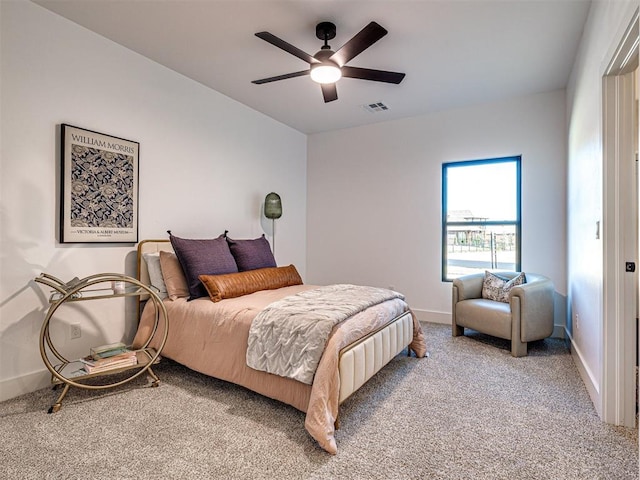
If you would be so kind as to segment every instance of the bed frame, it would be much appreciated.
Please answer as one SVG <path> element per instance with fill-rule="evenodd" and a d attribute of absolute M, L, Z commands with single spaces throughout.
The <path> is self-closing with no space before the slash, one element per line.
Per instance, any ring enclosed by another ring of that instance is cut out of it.
<path fill-rule="evenodd" d="M 339 367 L 340 389 L 339 400 L 340 404 L 356 391 L 397 355 L 410 345 L 413 339 L 413 323 L 411 312 L 405 312 L 375 331 L 342 349 L 339 358 Z M 143 258 L 143 254 L 163 251 L 174 252 L 170 240 L 144 240 L 139 243 L 137 258 L 137 279 L 149 286 L 150 280 L 146 264 Z M 338 428 L 338 419 L 336 419 L 336 428 Z M 145 298 L 140 298 L 141 303 Z M 412 352 L 408 350 L 408 356 Z"/>

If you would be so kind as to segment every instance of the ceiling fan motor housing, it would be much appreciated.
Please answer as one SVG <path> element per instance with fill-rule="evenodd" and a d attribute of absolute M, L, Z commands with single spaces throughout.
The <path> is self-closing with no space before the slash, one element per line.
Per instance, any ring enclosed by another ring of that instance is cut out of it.
<path fill-rule="evenodd" d="M 326 42 L 327 41 L 333 39 L 336 35 L 336 25 L 330 22 L 322 22 L 316 25 L 316 34 L 317 38 Z"/>
<path fill-rule="evenodd" d="M 327 45 L 327 49 L 324 49 L 324 47 L 322 47 L 323 49 L 317 52 L 314 56 L 316 59 L 323 63 L 329 62 L 330 63 L 334 64 L 336 63 L 329 59 L 334 53 L 332 50 L 331 51 Z"/>

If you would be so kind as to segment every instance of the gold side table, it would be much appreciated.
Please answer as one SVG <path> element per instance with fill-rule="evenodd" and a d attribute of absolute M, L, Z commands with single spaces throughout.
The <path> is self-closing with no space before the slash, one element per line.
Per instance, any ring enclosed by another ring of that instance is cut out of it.
<path fill-rule="evenodd" d="M 93 390 L 107 389 L 125 384 L 145 373 L 150 377 L 152 387 L 157 387 L 160 380 L 150 367 L 160 361 L 160 354 L 166 342 L 168 333 L 168 316 L 164 304 L 153 289 L 132 277 L 115 273 L 102 273 L 66 282 L 43 272 L 35 281 L 52 288 L 53 292 L 49 299 L 50 306 L 40 331 L 40 352 L 45 365 L 52 375 L 51 381 L 55 388 L 64 384 L 63 390 L 47 413 L 56 413 L 61 407 L 61 403 L 71 386 Z M 121 367 L 98 373 L 88 373 L 82 369 L 83 363 L 79 360 L 67 360 L 54 346 L 50 336 L 50 323 L 57 309 L 67 303 L 119 297 L 147 297 L 154 303 L 156 313 L 154 327 L 147 341 L 139 348 L 135 350 L 138 361 L 136 365 Z M 129 371 L 131 375 L 117 382 L 100 384 L 81 383 L 88 378 L 103 377 Z M 148 347 L 158 328 L 162 318 L 164 330 L 160 345 L 155 349 Z M 48 351 L 60 362 L 55 364 L 50 361 Z M 118 284 L 117 290 L 111 287 Z"/>

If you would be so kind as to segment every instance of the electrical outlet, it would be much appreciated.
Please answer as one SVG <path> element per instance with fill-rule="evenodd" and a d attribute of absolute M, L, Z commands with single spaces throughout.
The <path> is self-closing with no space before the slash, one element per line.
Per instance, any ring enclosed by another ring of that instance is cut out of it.
<path fill-rule="evenodd" d="M 575 317 L 575 328 L 578 329 L 579 329 L 579 316 L 576 312 Z"/>
<path fill-rule="evenodd" d="M 79 323 L 75 323 L 70 325 L 70 331 L 69 329 L 70 335 L 70 339 L 76 339 L 81 338 L 81 327 Z"/>

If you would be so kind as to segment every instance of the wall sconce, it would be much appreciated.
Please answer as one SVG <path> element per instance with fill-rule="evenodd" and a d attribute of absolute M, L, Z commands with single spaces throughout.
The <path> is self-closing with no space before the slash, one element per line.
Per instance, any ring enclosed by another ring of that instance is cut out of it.
<path fill-rule="evenodd" d="M 274 192 L 270 192 L 265 198 L 264 207 L 264 211 L 265 217 L 272 220 L 272 250 L 275 256 L 275 219 L 282 217 L 282 204 L 280 196 Z"/>

